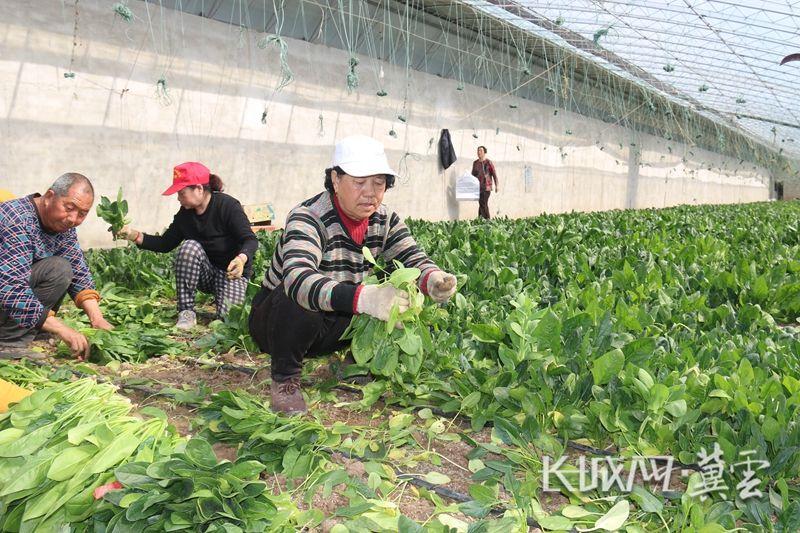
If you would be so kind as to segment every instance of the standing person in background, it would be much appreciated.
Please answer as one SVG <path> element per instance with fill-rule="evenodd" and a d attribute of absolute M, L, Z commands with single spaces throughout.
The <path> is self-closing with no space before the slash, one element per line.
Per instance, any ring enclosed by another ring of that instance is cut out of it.
<path fill-rule="evenodd" d="M 248 280 L 252 274 L 252 261 L 258 246 L 258 241 L 239 201 L 223 192 L 222 180 L 201 163 L 189 162 L 174 167 L 173 184 L 162 195 L 178 194 L 178 200 L 181 206 L 172 223 L 161 236 L 145 234 L 125 225 L 118 234 L 143 249 L 162 253 L 171 251 L 180 245 L 174 264 L 176 279 L 177 305 L 179 313 L 176 328 L 188 331 L 196 325 L 195 298 L 197 290 L 214 295 L 218 318 L 226 315 L 230 305 L 244 303 Z"/>
<path fill-rule="evenodd" d="M 490 218 L 488 203 L 493 183 L 495 192 L 499 192 L 499 184 L 494 165 L 486 156 L 487 151 L 484 146 L 479 146 L 477 150 L 478 159 L 473 162 L 472 175 L 479 180 L 480 193 L 479 198 L 479 217 L 486 219 Z"/>

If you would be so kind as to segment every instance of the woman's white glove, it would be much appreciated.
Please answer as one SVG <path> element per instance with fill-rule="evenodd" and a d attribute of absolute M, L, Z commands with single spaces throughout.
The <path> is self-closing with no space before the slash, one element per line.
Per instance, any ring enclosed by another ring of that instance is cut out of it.
<path fill-rule="evenodd" d="M 238 279 L 242 277 L 247 260 L 247 256 L 243 253 L 239 253 L 228 265 L 226 275 L 227 275 L 227 279 L 232 280 Z"/>
<path fill-rule="evenodd" d="M 361 290 L 356 305 L 356 312 L 370 315 L 382 321 L 388 321 L 392 309 L 396 304 L 400 313 L 406 311 L 409 307 L 409 299 L 408 295 L 405 291 L 399 290 L 389 285 L 382 286 L 372 285 L 364 285 Z"/>
<path fill-rule="evenodd" d="M 136 243 L 140 236 L 141 232 L 130 227 L 126 225 L 122 227 L 116 235 L 116 237 L 127 240 L 131 242 Z"/>
<path fill-rule="evenodd" d="M 428 277 L 426 286 L 426 290 L 429 296 L 437 303 L 442 303 L 448 300 L 456 291 L 456 276 L 442 271 L 433 271 Z"/>

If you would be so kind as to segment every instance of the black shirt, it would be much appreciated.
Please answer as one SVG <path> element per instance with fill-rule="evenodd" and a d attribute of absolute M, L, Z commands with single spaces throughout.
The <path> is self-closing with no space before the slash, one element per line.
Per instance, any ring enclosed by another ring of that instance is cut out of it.
<path fill-rule="evenodd" d="M 195 210 L 181 207 L 170 225 L 162 236 L 144 234 L 140 248 L 157 252 L 168 252 L 174 249 L 184 240 L 195 240 L 201 245 L 213 266 L 226 271 L 230 262 L 241 252 L 248 257 L 243 276 L 249 279 L 252 274 L 252 261 L 258 246 L 258 241 L 239 201 L 229 195 L 219 192 L 213 192 L 207 208 L 202 215 L 198 215 Z"/>

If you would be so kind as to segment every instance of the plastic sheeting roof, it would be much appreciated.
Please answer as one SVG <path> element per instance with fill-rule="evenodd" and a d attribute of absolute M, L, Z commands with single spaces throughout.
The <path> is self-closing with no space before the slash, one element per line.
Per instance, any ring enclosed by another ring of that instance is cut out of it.
<path fill-rule="evenodd" d="M 467 0 L 472 6 L 527 31 L 567 47 L 629 78 L 637 78 L 614 63 L 597 56 L 596 51 L 607 51 L 647 73 L 647 80 L 639 77 L 636 81 L 667 94 L 703 114 L 739 127 L 775 150 L 796 159 L 800 156 L 800 100 L 797 96 L 797 87 L 800 82 L 800 61 L 779 64 L 786 55 L 800 52 L 800 3 L 787 0 L 770 1 L 676 0 L 644 1 L 586 0 Z M 578 44 L 568 36 L 576 34 L 589 46 Z"/>

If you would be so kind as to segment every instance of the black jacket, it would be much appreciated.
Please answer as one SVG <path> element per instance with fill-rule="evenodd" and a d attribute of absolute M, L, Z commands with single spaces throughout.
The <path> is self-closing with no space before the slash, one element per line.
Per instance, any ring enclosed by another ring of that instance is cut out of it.
<path fill-rule="evenodd" d="M 201 215 L 181 207 L 168 229 L 160 236 L 144 234 L 140 248 L 157 252 L 167 252 L 173 250 L 184 240 L 194 240 L 199 242 L 213 265 L 222 270 L 226 270 L 230 261 L 240 253 L 244 253 L 248 257 L 243 276 L 249 279 L 252 274 L 252 261 L 258 246 L 258 241 L 240 203 L 235 198 L 220 192 L 213 192 L 207 210 Z"/>
<path fill-rule="evenodd" d="M 454 149 L 452 143 L 448 129 L 442 129 L 439 144 L 439 151 L 441 163 L 444 169 L 448 168 L 456 161 L 457 157 Z"/>

